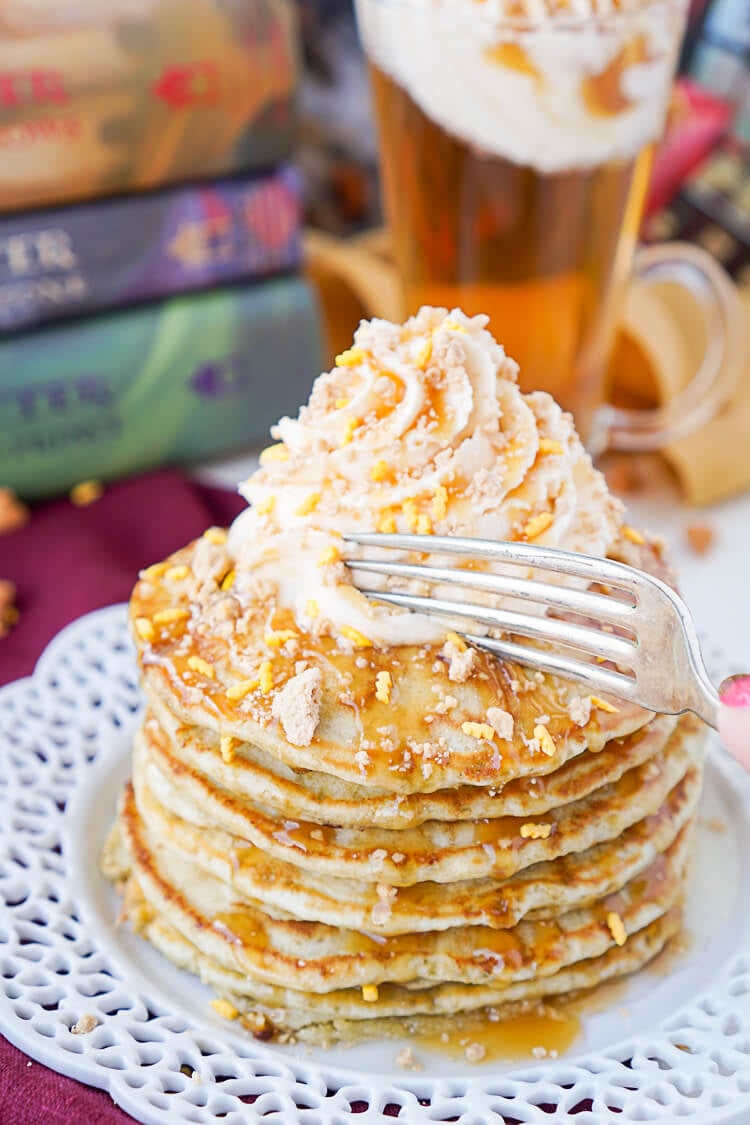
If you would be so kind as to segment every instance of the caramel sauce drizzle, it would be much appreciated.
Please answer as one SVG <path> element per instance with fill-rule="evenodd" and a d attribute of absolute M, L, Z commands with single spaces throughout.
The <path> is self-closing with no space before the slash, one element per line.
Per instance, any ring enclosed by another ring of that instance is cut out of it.
<path fill-rule="evenodd" d="M 600 117 L 615 117 L 632 108 L 635 103 L 624 94 L 622 86 L 624 72 L 632 66 L 650 61 L 646 39 L 641 34 L 624 45 L 605 68 L 597 74 L 587 76 L 583 81 L 581 90 L 584 103 L 591 114 Z"/>

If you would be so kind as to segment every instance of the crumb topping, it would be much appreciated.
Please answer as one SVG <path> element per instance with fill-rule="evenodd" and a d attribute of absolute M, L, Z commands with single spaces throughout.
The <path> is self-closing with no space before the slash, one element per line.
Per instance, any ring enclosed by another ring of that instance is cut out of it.
<path fill-rule="evenodd" d="M 522 825 L 520 829 L 520 834 L 523 838 L 530 839 L 545 839 L 549 837 L 552 829 L 552 825 L 548 823 L 533 823 L 529 822 Z"/>
<path fill-rule="evenodd" d="M 538 741 L 540 750 L 547 756 L 553 756 L 556 752 L 556 744 L 546 725 L 539 723 L 534 728 L 533 737 Z"/>
<path fill-rule="evenodd" d="M 232 1021 L 237 1019 L 240 1014 L 239 1010 L 229 1001 L 223 998 L 216 998 L 211 1001 L 211 1006 L 216 1013 L 222 1018 Z"/>
<path fill-rule="evenodd" d="M 464 721 L 461 726 L 462 731 L 467 735 L 478 740 L 489 741 L 493 741 L 495 735 L 495 731 L 493 727 L 487 723 L 483 723 L 472 721 Z"/>
<path fill-rule="evenodd" d="M 616 946 L 622 946 L 626 943 L 627 937 L 627 933 L 622 919 L 618 912 L 611 911 L 607 913 L 606 922 Z"/>
<path fill-rule="evenodd" d="M 579 727 L 584 727 L 590 720 L 592 705 L 591 697 L 574 697 L 568 704 L 567 711 L 572 721 Z"/>
<path fill-rule="evenodd" d="M 272 708 L 272 715 L 279 720 L 289 742 L 298 746 L 307 746 L 311 743 L 320 720 L 322 675 L 318 668 L 311 668 L 293 677 L 273 699 Z"/>
<path fill-rule="evenodd" d="M 501 739 L 508 741 L 512 739 L 514 734 L 514 720 L 512 714 L 506 710 L 496 707 L 490 707 L 487 711 L 487 720 Z"/>

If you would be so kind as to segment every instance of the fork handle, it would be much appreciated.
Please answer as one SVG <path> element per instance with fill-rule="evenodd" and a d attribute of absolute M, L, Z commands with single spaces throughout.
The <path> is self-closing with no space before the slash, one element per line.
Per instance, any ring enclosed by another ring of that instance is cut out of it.
<path fill-rule="evenodd" d="M 739 675 L 730 677 L 722 683 L 719 690 L 720 702 L 718 721 L 718 727 L 721 738 L 732 755 L 746 770 L 750 771 L 750 675 Z"/>

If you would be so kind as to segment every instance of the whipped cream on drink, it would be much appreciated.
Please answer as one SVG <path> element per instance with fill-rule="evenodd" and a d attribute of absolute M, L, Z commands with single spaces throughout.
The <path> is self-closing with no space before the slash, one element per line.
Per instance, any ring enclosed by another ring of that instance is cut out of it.
<path fill-rule="evenodd" d="M 450 134 L 486 154 L 551 174 L 631 158 L 662 133 L 686 0 L 634 0 L 619 3 L 573 0 L 567 5 L 530 0 L 357 0 L 357 16 L 363 43 L 370 60 L 409 95 L 425 115 Z"/>
<path fill-rule="evenodd" d="M 354 586 L 342 558 L 362 557 L 363 549 L 345 544 L 341 535 L 354 531 L 405 532 L 533 542 L 596 555 L 607 554 L 622 524 L 622 512 L 579 440 L 572 421 L 546 393 L 522 394 L 517 384 L 518 367 L 486 329 L 486 316 L 466 317 L 461 311 L 425 308 L 401 326 L 378 319 L 360 324 L 352 348 L 338 357 L 335 368 L 317 378 L 308 403 L 295 419 L 283 418 L 273 430 L 277 443 L 262 454 L 260 469 L 239 488 L 251 505 L 232 525 L 228 546 L 236 561 L 235 592 L 241 597 L 244 582 L 273 584 L 278 605 L 291 609 L 303 629 L 320 620 L 335 633 L 356 631 L 377 645 L 417 644 L 440 641 L 447 630 L 444 622 L 369 602 Z M 456 559 L 419 554 L 419 561 L 450 566 Z"/>

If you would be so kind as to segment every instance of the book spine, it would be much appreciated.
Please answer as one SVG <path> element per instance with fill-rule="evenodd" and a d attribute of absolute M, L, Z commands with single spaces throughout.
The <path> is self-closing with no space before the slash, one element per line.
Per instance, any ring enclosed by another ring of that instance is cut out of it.
<path fill-rule="evenodd" d="M 298 268 L 301 259 L 299 178 L 290 167 L 266 176 L 172 189 L 157 194 L 123 197 L 56 210 L 0 217 L 0 331 L 14 330 L 54 318 L 110 308 L 246 278 L 261 277 Z"/>
<path fill-rule="evenodd" d="M 42 4 L 35 20 L 35 7 L 5 0 L 0 7 L 0 210 L 28 209 L 252 169 L 268 168 L 286 158 L 291 150 L 297 66 L 295 6 L 290 0 L 117 0 L 101 4 L 72 0 L 65 3 L 65 18 L 55 19 L 55 5 Z"/>
<path fill-rule="evenodd" d="M 46 327 L 33 333 L 15 335 L 0 342 L 0 480 L 26 499 L 62 492 L 83 479 L 111 479 L 159 465 L 188 463 L 264 441 L 271 424 L 306 400 L 313 379 L 321 367 L 320 323 L 316 301 L 309 284 L 299 277 L 283 277 L 256 284 L 236 286 Z"/>

